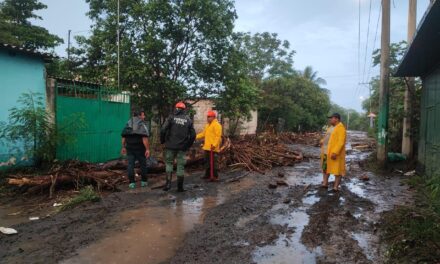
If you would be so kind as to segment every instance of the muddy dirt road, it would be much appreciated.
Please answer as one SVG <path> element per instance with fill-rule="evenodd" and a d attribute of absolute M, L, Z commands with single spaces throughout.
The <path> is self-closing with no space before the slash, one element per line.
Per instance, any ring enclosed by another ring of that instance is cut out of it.
<path fill-rule="evenodd" d="M 381 212 L 392 209 L 394 205 L 411 202 L 411 193 L 402 182 L 403 178 L 379 176 L 364 170 L 362 164 L 369 154 L 351 149 L 350 142 L 361 142 L 366 140 L 366 134 L 350 132 L 348 143 L 348 177 L 343 180 L 342 191 L 338 194 L 332 194 L 320 188 L 321 176 L 319 169 L 319 148 L 295 144 L 293 148 L 302 150 L 308 160 L 291 167 L 278 168 L 265 174 L 239 172 L 223 174 L 221 183 L 207 183 L 199 179 L 201 173 L 196 173 L 186 179 L 188 192 L 181 194 L 174 192 L 164 193 L 160 190 L 142 189 L 111 194 L 98 203 L 86 204 L 72 210 L 56 214 L 31 222 L 24 220 L 13 226 L 20 233 L 13 236 L 0 236 L 0 263 L 224 263 L 380 263 L 383 259 L 383 248 L 379 242 L 378 228 Z M 286 182 L 288 186 L 281 185 L 273 189 L 268 186 L 278 181 Z M 362 176 L 368 176 L 368 181 L 361 181 Z"/>

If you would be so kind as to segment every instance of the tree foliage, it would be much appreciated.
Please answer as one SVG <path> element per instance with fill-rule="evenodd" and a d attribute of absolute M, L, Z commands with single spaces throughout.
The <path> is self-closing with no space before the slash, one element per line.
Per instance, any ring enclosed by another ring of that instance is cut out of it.
<path fill-rule="evenodd" d="M 317 85 L 308 79 L 301 76 L 291 75 L 292 76 L 278 77 L 265 80 L 262 85 L 264 99 L 260 108 L 259 115 L 259 122 L 261 129 L 265 129 L 271 126 L 280 130 L 307 131 L 320 129 L 325 124 L 330 107 L 330 100 L 328 94 Z"/>
<path fill-rule="evenodd" d="M 48 7 L 37 0 L 4 0 L 0 5 L 0 43 L 16 45 L 31 49 L 36 49 L 47 50 L 55 47 L 63 42 L 63 40 L 57 36 L 49 33 L 45 28 L 31 24 L 31 20 L 39 20 L 43 19 L 34 12 Z"/>
<path fill-rule="evenodd" d="M 233 2 L 229 0 L 217 0 L 211 1 L 197 0 L 185 1 L 175 0 L 171 1 L 159 0 L 128 0 L 121 2 L 120 34 L 121 44 L 121 73 L 120 78 L 121 86 L 132 91 L 137 104 L 148 106 L 150 111 L 156 111 L 162 118 L 168 115 L 171 105 L 178 100 L 203 97 L 207 97 L 217 92 L 221 85 L 222 77 L 222 68 L 226 60 L 234 23 L 236 16 Z M 85 79 L 100 81 L 112 85 L 117 85 L 117 16 L 117 0 L 87 0 L 90 6 L 89 17 L 94 21 L 91 38 L 78 37 L 79 48 L 73 50 L 74 58 L 73 66 L 78 74 Z"/>
<path fill-rule="evenodd" d="M 368 131 L 369 125 L 369 119 L 365 113 L 360 113 L 353 109 L 348 109 L 343 107 L 336 104 L 332 104 L 331 107 L 329 114 L 335 113 L 339 113 L 340 114 L 342 118 L 342 122 L 347 126 L 349 130 L 362 131 Z M 349 116 L 350 120 L 348 120 L 348 116 Z"/>
<path fill-rule="evenodd" d="M 410 113 L 405 113 L 404 106 L 404 96 L 407 85 L 405 78 L 398 77 L 390 77 L 390 83 L 389 118 L 389 136 L 388 136 L 390 151 L 396 152 L 400 152 L 403 134 L 403 120 L 405 116 L 409 116 L 412 121 L 412 126 L 409 132 L 417 144 L 417 140 L 419 131 L 420 113 L 417 109 L 420 109 L 421 89 L 421 84 L 420 80 L 416 80 L 416 89 L 412 93 L 410 99 L 412 101 L 413 109 L 417 110 Z M 398 43 L 392 43 L 390 47 L 390 66 L 391 76 L 395 73 L 403 55 L 404 55 L 407 47 L 406 42 L 403 41 Z M 367 111 L 369 111 L 370 101 L 372 113 L 379 113 L 379 77 L 375 77 L 371 80 L 372 96 L 363 102 L 363 108 Z M 373 54 L 373 60 L 376 66 L 380 63 L 380 50 L 376 50 Z"/>

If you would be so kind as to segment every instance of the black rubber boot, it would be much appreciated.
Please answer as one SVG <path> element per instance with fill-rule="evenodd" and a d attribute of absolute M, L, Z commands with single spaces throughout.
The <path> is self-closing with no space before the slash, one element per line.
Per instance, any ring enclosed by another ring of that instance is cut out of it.
<path fill-rule="evenodd" d="M 172 173 L 170 173 L 166 175 L 166 181 L 165 185 L 163 189 L 163 191 L 169 191 L 171 189 Z"/>
<path fill-rule="evenodd" d="M 205 172 L 204 176 L 201 177 L 201 179 L 209 179 L 210 177 L 210 169 L 209 168 L 205 170 Z"/>
<path fill-rule="evenodd" d="M 178 177 L 177 180 L 177 187 L 178 185 L 177 191 L 179 192 L 183 192 L 187 191 L 183 188 L 184 178 L 185 177 Z"/>

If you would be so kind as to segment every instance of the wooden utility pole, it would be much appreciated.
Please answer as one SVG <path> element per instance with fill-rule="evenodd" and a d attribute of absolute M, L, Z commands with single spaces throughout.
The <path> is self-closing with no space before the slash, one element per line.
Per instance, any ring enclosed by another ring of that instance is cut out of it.
<path fill-rule="evenodd" d="M 411 94 L 415 89 L 415 78 L 408 78 L 406 83 L 407 83 L 405 91 L 404 108 L 404 112 L 405 114 L 403 122 L 402 152 L 402 153 L 408 157 L 413 157 L 413 139 L 411 131 L 412 121 L 412 117 L 413 109 L 411 98 Z M 408 33 L 407 38 L 408 46 L 410 45 L 413 39 L 416 29 L 417 4 L 417 0 L 409 0 L 408 25 Z"/>
<path fill-rule="evenodd" d="M 380 74 L 379 108 L 378 131 L 377 155 L 378 162 L 380 166 L 385 167 L 387 160 L 387 155 L 388 123 L 389 101 L 389 76 L 390 72 L 389 68 L 390 46 L 390 0 L 382 0 L 382 19 L 381 42 Z"/>

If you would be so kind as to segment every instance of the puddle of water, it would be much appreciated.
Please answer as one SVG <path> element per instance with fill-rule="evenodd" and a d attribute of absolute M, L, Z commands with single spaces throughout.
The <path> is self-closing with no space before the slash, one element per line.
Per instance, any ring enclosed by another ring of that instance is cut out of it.
<path fill-rule="evenodd" d="M 308 250 L 301 242 L 301 236 L 305 226 L 308 224 L 309 220 L 307 213 L 302 210 L 292 212 L 289 217 L 283 219 L 275 217 L 271 222 L 278 224 L 286 224 L 290 227 L 295 227 L 295 231 L 291 237 L 288 237 L 284 234 L 277 239 L 274 245 L 269 245 L 262 247 L 258 247 L 253 254 L 253 261 L 260 264 L 268 264 L 277 263 L 281 264 L 304 263 L 316 263 L 316 257 L 322 254 L 322 250 L 318 247 L 312 251 Z"/>
<path fill-rule="evenodd" d="M 305 263 L 316 263 L 316 257 L 322 255 L 322 251 L 320 247 L 311 250 L 307 249 L 305 245 L 302 245 L 301 238 L 304 228 L 309 222 L 309 216 L 305 211 L 321 199 L 316 195 L 316 191 L 310 191 L 302 200 L 302 206 L 288 215 L 278 214 L 273 215 L 270 220 L 271 224 L 285 226 L 296 229 L 291 237 L 286 236 L 288 235 L 283 234 L 276 240 L 274 245 L 269 245 L 261 247 L 257 247 L 253 254 L 253 261 L 259 264 L 279 263 L 280 264 L 284 263 L 288 264 Z"/>
<path fill-rule="evenodd" d="M 119 216 L 122 221 L 131 221 L 135 219 L 136 223 L 120 233 L 108 237 L 84 249 L 78 250 L 78 256 L 62 262 L 68 264 L 79 263 L 83 264 L 92 263 L 96 264 L 103 263 L 161 263 L 168 259 L 183 240 L 185 233 L 191 230 L 196 223 L 202 222 L 204 217 L 203 212 L 207 209 L 215 206 L 223 202 L 215 197 L 204 197 L 195 199 L 181 201 L 177 201 L 173 206 L 167 207 L 160 206 L 154 207 L 148 207 L 124 212 Z"/>
<path fill-rule="evenodd" d="M 364 193 L 366 192 L 365 188 L 365 184 L 358 182 L 360 181 L 353 180 L 351 180 L 344 183 L 344 184 L 350 191 L 351 192 L 362 198 L 367 198 L 367 195 Z"/>
<path fill-rule="evenodd" d="M 371 246 L 373 238 L 372 235 L 371 235 L 367 233 L 352 233 L 351 236 L 358 244 L 367 258 L 368 260 L 373 261 L 375 257 L 374 253 Z"/>
<path fill-rule="evenodd" d="M 147 263 L 152 264 L 165 262 L 172 256 L 183 241 L 185 234 L 191 230 L 195 224 L 203 222 L 207 210 L 223 203 L 227 197 L 244 189 L 252 187 L 256 182 L 248 177 L 235 184 L 231 184 L 220 187 L 216 196 L 210 196 L 181 200 L 177 197 L 171 195 L 165 196 L 155 201 L 150 201 L 148 207 L 123 212 L 116 218 L 122 222 L 126 222 L 135 221 L 127 229 L 121 232 L 108 234 L 108 236 L 93 244 L 77 251 L 77 256 L 61 262 L 67 264 L 96 264 L 103 263 L 107 264 L 118 263 Z M 170 206 L 161 206 L 156 204 L 161 201 L 169 201 Z"/>
<path fill-rule="evenodd" d="M 320 173 L 313 173 L 311 174 L 306 172 L 293 170 L 286 170 L 286 176 L 287 174 L 286 181 L 287 183 L 292 186 L 298 185 L 319 184 L 322 182 L 322 174 Z M 313 165 L 310 165 L 309 168 L 310 169 Z M 319 164 L 315 166 L 318 168 Z"/>

